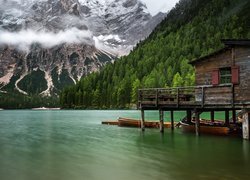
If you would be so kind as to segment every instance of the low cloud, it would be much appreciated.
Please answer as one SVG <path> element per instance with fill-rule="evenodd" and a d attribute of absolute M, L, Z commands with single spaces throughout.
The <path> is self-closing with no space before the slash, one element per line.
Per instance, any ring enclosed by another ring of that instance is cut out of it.
<path fill-rule="evenodd" d="M 21 50 L 25 51 L 29 50 L 30 46 L 35 43 L 37 43 L 41 45 L 45 48 L 50 48 L 64 43 L 75 44 L 86 43 L 84 44 L 94 45 L 93 36 L 91 32 L 87 30 L 80 30 L 76 28 L 72 28 L 64 31 L 60 31 L 56 33 L 51 32 L 47 32 L 41 31 L 37 32 L 32 30 L 22 30 L 18 32 L 11 32 L 0 30 L 0 45 L 8 45 L 13 46 Z"/>
<path fill-rule="evenodd" d="M 110 53 L 116 56 L 120 57 L 126 55 L 132 50 L 133 46 L 131 45 L 127 45 L 125 46 L 120 43 L 125 42 L 125 40 L 123 40 L 117 35 L 104 35 L 106 36 L 101 35 L 97 37 L 95 35 L 93 38 L 95 43 L 95 47 L 99 49 Z"/>

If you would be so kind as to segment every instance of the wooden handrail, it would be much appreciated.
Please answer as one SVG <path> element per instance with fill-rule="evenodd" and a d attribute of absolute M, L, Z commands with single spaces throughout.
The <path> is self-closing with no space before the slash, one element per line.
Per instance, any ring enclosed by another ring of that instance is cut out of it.
<path fill-rule="evenodd" d="M 163 106 L 167 106 L 169 104 L 173 105 L 175 104 L 177 108 L 181 106 L 182 105 L 189 105 L 187 104 L 198 106 L 203 108 L 204 106 L 216 104 L 214 105 L 224 105 L 226 104 L 234 106 L 234 88 L 232 84 L 230 83 L 231 84 L 226 84 L 214 86 L 213 85 L 197 86 L 180 87 L 168 88 L 157 88 L 139 89 L 138 92 L 138 107 L 141 107 L 143 103 L 146 105 L 150 106 L 150 104 L 155 107 Z M 225 93 L 221 94 L 217 94 L 216 92 L 216 88 L 225 88 L 226 86 L 226 89 L 218 90 L 219 91 L 226 91 L 226 97 L 225 96 Z M 227 89 L 229 88 L 233 88 L 231 90 Z M 227 100 L 226 98 L 227 96 L 228 98 Z"/>
<path fill-rule="evenodd" d="M 202 87 L 206 88 L 210 88 L 223 87 L 231 87 L 232 85 L 232 83 L 229 83 L 225 84 L 221 84 L 214 86 L 216 85 L 209 85 L 193 86 L 189 86 L 179 87 L 163 88 L 147 88 L 139 89 L 139 91 L 144 91 L 157 90 L 155 89 L 160 90 L 164 90 L 179 89 L 185 89 L 189 88 L 189 89 L 193 88 L 197 89 L 195 88 L 202 88 Z"/>

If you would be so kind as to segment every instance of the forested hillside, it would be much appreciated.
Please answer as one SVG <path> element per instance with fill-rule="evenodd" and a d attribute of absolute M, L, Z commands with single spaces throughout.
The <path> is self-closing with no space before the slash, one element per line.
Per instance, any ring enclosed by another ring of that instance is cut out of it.
<path fill-rule="evenodd" d="M 167 17 L 154 31 L 147 39 L 139 43 L 129 55 L 121 58 L 113 64 L 109 64 L 98 73 L 94 73 L 84 78 L 74 86 L 66 88 L 61 94 L 60 99 L 61 103 L 64 108 L 128 108 L 137 102 L 137 88 L 190 86 L 194 84 L 194 68 L 187 63 L 194 59 L 208 54 L 223 47 L 220 39 L 233 38 L 250 38 L 250 11 L 250 0 L 181 0 L 174 9 L 170 11 Z"/>

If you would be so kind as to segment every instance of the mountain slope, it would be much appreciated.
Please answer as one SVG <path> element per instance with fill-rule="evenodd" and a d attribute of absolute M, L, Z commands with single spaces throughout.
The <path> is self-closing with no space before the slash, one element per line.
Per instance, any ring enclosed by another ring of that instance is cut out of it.
<path fill-rule="evenodd" d="M 187 63 L 189 61 L 217 50 L 223 46 L 220 39 L 231 38 L 250 38 L 249 19 L 249 13 L 248 11 L 250 3 L 248 0 L 223 0 L 219 1 L 213 0 L 181 0 L 176 6 L 168 15 L 166 19 L 161 23 L 147 39 L 137 45 L 129 55 L 118 60 L 112 65 L 108 65 L 99 73 L 95 73 L 83 79 L 74 86 L 64 90 L 60 97 L 61 105 L 66 108 L 123 108 L 131 106 L 131 104 L 136 103 L 138 88 L 181 86 L 193 85 L 194 81 L 194 69 Z"/>
<path fill-rule="evenodd" d="M 76 83 L 80 78 L 89 74 L 100 70 L 103 66 L 114 61 L 117 56 L 127 54 L 132 47 L 140 40 L 148 36 L 155 27 L 165 16 L 165 14 L 159 14 L 153 18 L 148 12 L 146 6 L 138 0 L 122 0 L 117 3 L 114 1 L 109 1 L 101 3 L 97 0 L 91 1 L 65 0 L 8 0 L 10 1 L 0 0 L 0 92 L 7 93 L 11 92 L 20 93 L 26 95 L 40 95 L 44 96 L 57 95 L 63 87 Z"/>

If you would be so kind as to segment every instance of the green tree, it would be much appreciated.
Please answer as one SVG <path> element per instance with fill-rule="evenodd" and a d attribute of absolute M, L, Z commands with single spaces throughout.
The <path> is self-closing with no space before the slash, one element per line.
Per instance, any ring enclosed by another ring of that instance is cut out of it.
<path fill-rule="evenodd" d="M 179 87 L 183 86 L 183 80 L 179 73 L 177 72 L 174 77 L 173 80 L 172 88 L 173 87 Z"/>
<path fill-rule="evenodd" d="M 138 90 L 140 86 L 140 82 L 139 79 L 138 79 L 134 80 L 134 81 L 132 85 L 132 103 L 137 103 L 138 97 Z"/>

